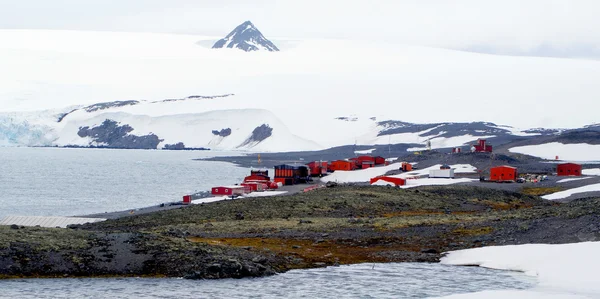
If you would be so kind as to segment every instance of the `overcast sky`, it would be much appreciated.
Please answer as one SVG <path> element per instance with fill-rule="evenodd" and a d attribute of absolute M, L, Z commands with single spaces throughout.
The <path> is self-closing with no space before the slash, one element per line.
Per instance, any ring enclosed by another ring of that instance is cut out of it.
<path fill-rule="evenodd" d="M 207 35 L 224 36 L 242 21 L 250 20 L 269 38 L 283 37 L 304 38 L 336 38 L 370 40 L 387 40 L 404 43 L 501 54 L 593 58 L 600 59 L 600 1 L 594 0 L 457 0 L 417 0 L 413 1 L 391 0 L 301 0 L 295 1 L 275 0 L 62 0 L 0 0 L 0 29 L 53 29 L 187 33 Z"/>

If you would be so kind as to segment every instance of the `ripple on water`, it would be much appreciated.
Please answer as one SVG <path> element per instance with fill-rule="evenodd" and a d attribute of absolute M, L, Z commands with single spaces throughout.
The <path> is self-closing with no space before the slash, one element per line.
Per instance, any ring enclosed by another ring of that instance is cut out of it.
<path fill-rule="evenodd" d="M 527 289 L 535 285 L 535 279 L 518 272 L 501 271 L 475 267 L 462 267 L 437 264 L 413 263 L 391 263 L 387 264 L 365 264 L 305 270 L 295 270 L 270 277 L 259 278 L 211 280 L 158 279 L 144 278 L 84 279 L 29 279 L 0 281 L 1 293 L 2 298 L 194 298 L 360 298 L 424 298 L 487 290 L 516 289 Z"/>

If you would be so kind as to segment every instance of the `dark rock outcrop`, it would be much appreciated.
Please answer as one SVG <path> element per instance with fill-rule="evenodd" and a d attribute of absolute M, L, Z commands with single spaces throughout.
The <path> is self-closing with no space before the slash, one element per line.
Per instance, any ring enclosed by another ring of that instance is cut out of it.
<path fill-rule="evenodd" d="M 263 124 L 260 126 L 256 127 L 253 131 L 251 136 L 242 143 L 239 147 L 242 147 L 252 143 L 257 144 L 263 141 L 272 135 L 273 128 L 272 128 L 267 124 Z"/>
<path fill-rule="evenodd" d="M 135 105 L 139 104 L 139 101 L 131 100 L 127 100 L 129 101 L 118 101 L 108 102 L 98 103 L 85 107 L 86 112 L 94 112 L 99 110 L 103 110 L 111 108 L 112 108 Z"/>
<path fill-rule="evenodd" d="M 230 135 L 231 135 L 232 131 L 231 128 L 227 128 L 219 130 L 214 130 L 212 131 L 213 135 L 219 136 L 222 137 L 226 137 Z"/>
<path fill-rule="evenodd" d="M 184 143 L 183 142 L 179 142 L 175 144 L 168 144 L 164 145 L 164 149 L 167 150 L 184 150 L 186 148 Z"/>
<path fill-rule="evenodd" d="M 272 134 L 273 129 L 267 124 L 260 125 L 262 126 L 257 127 L 253 130 L 252 135 L 250 138 L 252 141 L 259 142 L 264 140 L 271 136 Z"/>
<path fill-rule="evenodd" d="M 225 94 L 221 95 L 209 96 L 195 95 L 189 96 L 185 98 L 177 99 L 164 99 L 166 100 L 151 102 L 154 103 L 160 103 L 175 102 L 179 102 L 189 100 L 196 100 L 209 99 L 224 98 L 232 96 L 234 96 L 234 94 Z"/>
<path fill-rule="evenodd" d="M 156 134 L 151 134 L 143 136 L 132 135 L 128 133 L 133 132 L 133 128 L 127 124 L 121 125 L 114 120 L 106 119 L 101 125 L 91 128 L 87 126 L 79 128 L 78 135 L 83 138 L 88 137 L 98 144 L 102 147 L 111 148 L 134 149 L 156 149 L 158 145 L 161 141 Z"/>
<path fill-rule="evenodd" d="M 224 38 L 218 41 L 213 45 L 212 49 L 223 48 L 236 48 L 248 52 L 260 50 L 275 51 L 280 51 L 272 42 L 265 38 L 262 34 L 250 21 L 246 21 L 237 27 Z"/>

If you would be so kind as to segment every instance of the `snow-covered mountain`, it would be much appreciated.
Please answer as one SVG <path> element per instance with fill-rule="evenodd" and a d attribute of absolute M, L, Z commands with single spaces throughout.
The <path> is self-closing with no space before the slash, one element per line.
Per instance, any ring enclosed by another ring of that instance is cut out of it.
<path fill-rule="evenodd" d="M 263 35 L 250 21 L 246 21 L 238 26 L 224 38 L 215 43 L 212 48 L 236 48 L 248 52 L 261 50 L 274 51 L 280 51 L 270 40 L 266 39 Z"/>
<path fill-rule="evenodd" d="M 429 139 L 434 148 L 452 147 L 470 143 L 480 137 L 488 137 L 496 145 L 511 141 L 551 135 L 566 131 L 551 128 L 577 128 L 597 121 L 596 99 L 600 97 L 600 88 L 594 80 L 600 76 L 600 62 L 564 59 L 498 56 L 394 44 L 333 40 L 276 40 L 283 50 L 275 54 L 264 51 L 211 50 L 210 45 L 201 46 L 197 40 L 211 42 L 219 38 L 165 34 L 22 30 L 0 30 L 0 85 L 0 145 L 61 145 L 128 147 L 175 147 L 181 142 L 186 146 L 261 151 L 290 151 L 323 149 L 342 145 L 404 143 L 418 149 Z M 493 124 L 507 124 L 522 128 L 540 128 L 524 130 Z"/>
<path fill-rule="evenodd" d="M 276 115 L 267 109 L 225 109 L 221 110 L 201 109 L 206 105 L 234 99 L 237 95 L 228 94 L 213 96 L 192 96 L 181 99 L 170 99 L 159 101 L 121 101 L 97 103 L 92 105 L 37 112 L 15 113 L 0 113 L 0 140 L 7 145 L 100 147 L 121 148 L 166 149 L 205 148 L 228 150 L 267 151 L 272 152 L 321 150 L 326 148 L 353 144 L 361 145 L 412 144 L 414 150 L 420 150 L 430 141 L 432 148 L 447 148 L 468 145 L 480 137 L 497 142 L 505 143 L 531 136 L 542 137 L 557 134 L 550 130 L 533 133 L 485 122 L 417 124 L 392 120 L 378 121 L 376 117 L 362 118 L 357 116 L 320 118 L 319 122 L 324 128 L 318 131 L 301 130 L 296 134 L 289 129 L 290 121 L 306 124 L 314 120 L 305 115 L 290 119 Z"/>

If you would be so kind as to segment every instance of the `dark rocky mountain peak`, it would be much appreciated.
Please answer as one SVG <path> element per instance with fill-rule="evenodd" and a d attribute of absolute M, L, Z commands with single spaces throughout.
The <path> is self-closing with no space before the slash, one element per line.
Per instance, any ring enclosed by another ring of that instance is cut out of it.
<path fill-rule="evenodd" d="M 265 38 L 261 32 L 250 21 L 246 21 L 237 27 L 224 38 L 218 41 L 213 45 L 212 49 L 221 48 L 235 48 L 243 50 L 247 52 L 262 50 L 273 51 L 280 51 L 272 42 Z"/>

